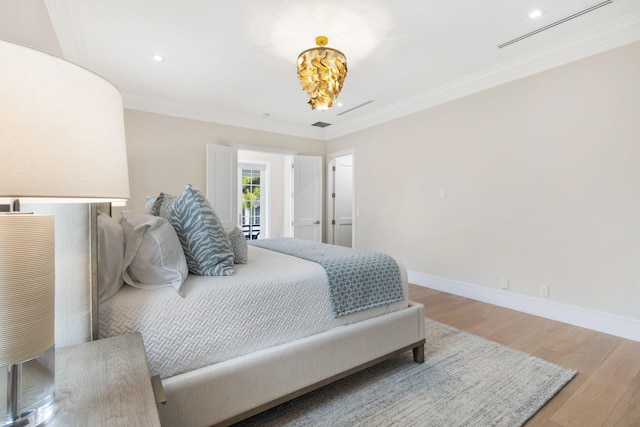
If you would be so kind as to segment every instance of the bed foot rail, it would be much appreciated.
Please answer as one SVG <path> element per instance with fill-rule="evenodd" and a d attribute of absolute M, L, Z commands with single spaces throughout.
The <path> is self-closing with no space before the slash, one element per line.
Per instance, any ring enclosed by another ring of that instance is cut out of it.
<path fill-rule="evenodd" d="M 424 348 L 425 342 L 424 340 L 417 346 L 412 349 L 413 353 L 413 358 L 416 363 L 424 363 L 425 359 L 425 353 Z"/>

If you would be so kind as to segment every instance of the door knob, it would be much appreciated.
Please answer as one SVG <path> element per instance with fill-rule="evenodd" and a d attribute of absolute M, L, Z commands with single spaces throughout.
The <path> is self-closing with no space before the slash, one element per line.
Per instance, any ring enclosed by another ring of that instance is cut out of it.
<path fill-rule="evenodd" d="M 316 220 L 313 224 L 315 225 L 320 224 L 320 220 Z"/>

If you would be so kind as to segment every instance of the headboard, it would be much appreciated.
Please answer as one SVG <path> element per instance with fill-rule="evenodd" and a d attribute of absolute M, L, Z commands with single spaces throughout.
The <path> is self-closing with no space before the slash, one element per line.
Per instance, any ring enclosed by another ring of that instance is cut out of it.
<path fill-rule="evenodd" d="M 23 204 L 20 210 L 43 214 L 53 214 L 55 219 L 55 335 L 55 347 L 63 347 L 89 341 L 97 338 L 97 224 L 97 209 L 95 204 Z"/>

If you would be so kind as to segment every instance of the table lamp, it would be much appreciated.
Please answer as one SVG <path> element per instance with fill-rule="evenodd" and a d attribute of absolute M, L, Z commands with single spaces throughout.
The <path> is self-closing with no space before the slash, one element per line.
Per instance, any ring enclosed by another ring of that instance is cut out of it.
<path fill-rule="evenodd" d="M 38 215 L 20 212 L 18 200 L 24 203 L 95 203 L 109 201 L 123 201 L 129 198 L 128 171 L 121 95 L 115 87 L 90 71 L 49 54 L 0 40 L 0 198 L 13 206 L 13 212 L 0 214 L 0 426 L 22 426 L 43 424 L 55 411 L 55 361 L 54 312 L 55 302 L 54 219 L 52 215 Z"/>

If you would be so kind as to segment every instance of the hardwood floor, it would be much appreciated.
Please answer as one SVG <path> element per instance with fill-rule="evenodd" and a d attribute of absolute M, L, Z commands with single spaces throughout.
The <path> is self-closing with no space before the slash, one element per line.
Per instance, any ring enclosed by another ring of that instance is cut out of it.
<path fill-rule="evenodd" d="M 414 285 L 409 285 L 410 299 L 424 305 L 427 317 L 492 340 L 563 366 L 578 370 L 579 374 L 552 399 L 527 423 L 526 427 L 543 426 L 640 426 L 640 342 L 633 341 L 496 306 Z"/>

